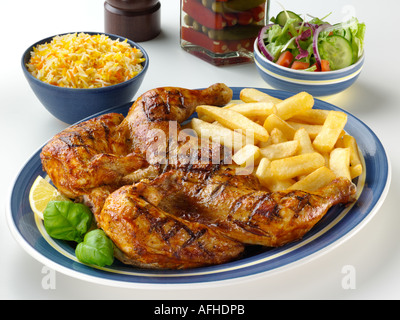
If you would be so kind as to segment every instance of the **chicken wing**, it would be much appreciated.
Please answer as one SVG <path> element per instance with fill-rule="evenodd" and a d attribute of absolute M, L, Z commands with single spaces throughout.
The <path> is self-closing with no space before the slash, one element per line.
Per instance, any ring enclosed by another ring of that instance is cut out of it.
<path fill-rule="evenodd" d="M 122 178 L 147 164 L 142 155 L 134 150 L 130 141 L 116 130 L 124 118 L 121 114 L 111 113 L 78 124 L 70 127 L 55 136 L 44 146 L 40 155 L 43 167 L 59 191 L 71 198 L 76 198 L 90 193 L 94 188 L 113 185 L 115 189 L 121 185 Z"/>

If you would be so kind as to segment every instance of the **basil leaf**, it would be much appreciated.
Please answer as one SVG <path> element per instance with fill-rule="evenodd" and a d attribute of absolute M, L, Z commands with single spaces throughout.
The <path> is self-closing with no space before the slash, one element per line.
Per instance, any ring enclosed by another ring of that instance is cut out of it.
<path fill-rule="evenodd" d="M 102 267 L 111 265 L 114 260 L 114 247 L 113 243 L 107 236 L 104 231 L 100 229 L 96 229 L 89 232 L 84 236 L 84 241 L 78 244 L 75 251 L 76 256 L 78 260 L 84 263 L 95 265 Z"/>
<path fill-rule="evenodd" d="M 88 231 L 91 225 L 93 215 L 89 208 L 83 204 L 66 201 L 50 201 L 43 213 L 44 219 L 44 225 L 47 232 L 51 237 L 62 240 L 81 242 L 85 233 Z"/>

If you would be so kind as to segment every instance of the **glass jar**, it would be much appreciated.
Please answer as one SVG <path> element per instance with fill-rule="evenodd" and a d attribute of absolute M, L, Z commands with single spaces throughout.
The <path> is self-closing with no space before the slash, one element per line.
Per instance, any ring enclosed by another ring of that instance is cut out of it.
<path fill-rule="evenodd" d="M 180 43 L 182 48 L 186 51 L 214 65 L 218 66 L 222 65 L 244 63 L 253 61 L 253 46 L 260 29 L 265 25 L 268 19 L 269 0 L 181 0 L 181 14 Z"/>

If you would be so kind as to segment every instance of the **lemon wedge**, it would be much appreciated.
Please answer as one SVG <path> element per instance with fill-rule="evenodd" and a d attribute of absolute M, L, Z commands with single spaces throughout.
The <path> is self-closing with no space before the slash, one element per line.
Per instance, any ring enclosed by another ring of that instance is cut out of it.
<path fill-rule="evenodd" d="M 54 186 L 50 184 L 48 180 L 47 180 L 41 176 L 38 176 L 32 185 L 29 195 L 29 201 L 32 211 L 37 215 L 43 220 L 43 213 L 48 203 L 49 202 L 54 200 L 57 201 L 72 201 L 66 197 L 59 192 Z"/>

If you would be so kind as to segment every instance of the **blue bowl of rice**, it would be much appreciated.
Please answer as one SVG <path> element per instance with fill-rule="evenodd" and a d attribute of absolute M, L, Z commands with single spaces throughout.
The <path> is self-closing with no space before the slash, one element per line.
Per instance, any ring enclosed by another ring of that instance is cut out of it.
<path fill-rule="evenodd" d="M 117 35 L 95 32 L 81 32 L 77 33 L 66 33 L 41 40 L 30 46 L 24 53 L 21 60 L 22 69 L 29 84 L 38 99 L 50 113 L 58 119 L 68 124 L 72 124 L 89 116 L 113 107 L 129 103 L 138 91 L 147 71 L 149 64 L 149 57 L 145 50 L 135 42 Z"/>
<path fill-rule="evenodd" d="M 256 40 L 254 44 L 254 59 L 256 67 L 260 75 L 267 84 L 277 89 L 298 93 L 304 91 L 314 96 L 319 97 L 327 96 L 339 93 L 350 87 L 358 79 L 363 67 L 365 58 L 364 53 L 356 63 L 348 67 L 338 70 L 322 72 L 312 72 L 301 70 L 296 70 L 289 68 L 283 67 L 267 59 L 260 51 Z"/>

